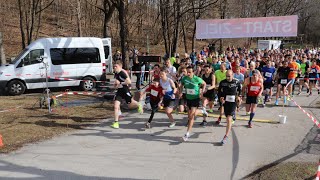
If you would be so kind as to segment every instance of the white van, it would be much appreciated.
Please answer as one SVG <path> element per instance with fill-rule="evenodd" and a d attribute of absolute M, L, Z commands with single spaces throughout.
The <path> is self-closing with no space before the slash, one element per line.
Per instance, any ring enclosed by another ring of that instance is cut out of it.
<path fill-rule="evenodd" d="M 107 38 L 103 39 L 90 37 L 70 37 L 66 38 L 47 38 L 39 39 L 33 42 L 25 49 L 9 64 L 0 67 L 0 89 L 6 91 L 11 95 L 19 95 L 24 93 L 26 89 L 46 88 L 46 71 L 45 64 L 47 64 L 47 73 L 49 77 L 48 82 L 48 87 L 80 86 L 81 89 L 87 91 L 93 89 L 97 85 L 95 81 L 99 80 L 103 74 L 112 72 L 112 62 L 111 39 Z M 43 58 L 43 62 L 39 61 Z"/>

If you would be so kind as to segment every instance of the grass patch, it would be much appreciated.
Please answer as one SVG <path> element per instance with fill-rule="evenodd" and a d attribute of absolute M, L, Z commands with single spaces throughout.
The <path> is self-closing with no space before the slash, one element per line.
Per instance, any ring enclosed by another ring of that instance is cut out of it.
<path fill-rule="evenodd" d="M 39 94 L 16 96 L 2 96 L 0 106 L 0 133 L 3 138 L 4 147 L 0 148 L 0 153 L 7 153 L 21 148 L 24 144 L 37 142 L 43 140 L 49 139 L 57 135 L 60 135 L 66 132 L 77 129 L 81 129 L 86 126 L 94 125 L 98 124 L 103 119 L 111 117 L 113 114 L 113 106 L 111 102 L 98 103 L 93 103 L 88 105 L 73 107 L 65 107 L 59 106 L 54 109 L 53 113 L 48 113 L 48 109 L 39 109 Z M 78 96 L 68 96 L 68 102 L 75 100 L 92 98 L 96 97 Z M 62 103 L 67 101 L 66 96 L 58 98 Z"/>
<path fill-rule="evenodd" d="M 317 163 L 301 162 L 289 162 L 285 163 L 282 163 L 272 167 L 264 171 L 249 178 L 247 179 L 254 180 L 304 180 L 311 180 L 315 179 L 315 175 L 317 171 Z"/>

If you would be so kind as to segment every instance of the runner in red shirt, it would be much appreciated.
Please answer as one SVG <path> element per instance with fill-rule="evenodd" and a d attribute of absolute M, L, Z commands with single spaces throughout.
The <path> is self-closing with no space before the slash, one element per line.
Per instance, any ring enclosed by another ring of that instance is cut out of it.
<path fill-rule="evenodd" d="M 161 99 L 163 95 L 162 92 L 163 89 L 162 88 L 159 84 L 160 79 L 158 78 L 156 79 L 154 79 L 152 83 L 144 92 L 140 92 L 140 99 L 141 101 L 143 96 L 146 92 L 147 94 L 146 102 L 149 101 L 150 101 L 152 111 L 150 117 L 148 121 L 145 125 L 145 128 L 150 129 L 151 127 L 151 122 L 153 118 L 155 113 L 158 109 L 160 102 L 161 104 Z"/>
<path fill-rule="evenodd" d="M 250 110 L 250 119 L 248 123 L 248 127 L 251 128 L 252 128 L 252 122 L 258 102 L 258 97 L 261 96 L 261 95 L 263 91 L 263 83 L 261 83 L 260 79 L 260 75 L 259 71 L 255 70 L 253 70 L 252 73 L 252 77 L 248 77 L 245 81 L 243 89 L 243 96 L 246 91 L 247 91 L 246 108 L 246 112 L 249 112 Z"/>

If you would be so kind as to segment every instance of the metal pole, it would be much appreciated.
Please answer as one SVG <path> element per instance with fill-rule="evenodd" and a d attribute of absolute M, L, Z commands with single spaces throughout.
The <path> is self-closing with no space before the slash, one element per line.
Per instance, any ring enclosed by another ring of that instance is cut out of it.
<path fill-rule="evenodd" d="M 47 96 L 48 110 L 50 114 L 51 112 L 50 99 L 50 95 L 49 91 L 50 91 L 48 87 L 48 68 L 47 63 L 43 62 L 45 66 L 46 74 L 46 88 Z"/>

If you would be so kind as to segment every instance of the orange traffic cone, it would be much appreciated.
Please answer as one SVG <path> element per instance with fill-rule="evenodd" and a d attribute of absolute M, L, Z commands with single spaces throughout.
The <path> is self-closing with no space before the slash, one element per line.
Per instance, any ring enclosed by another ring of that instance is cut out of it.
<path fill-rule="evenodd" d="M 2 140 L 2 136 L 0 134 L 0 147 L 3 147 L 4 145 Z"/>

